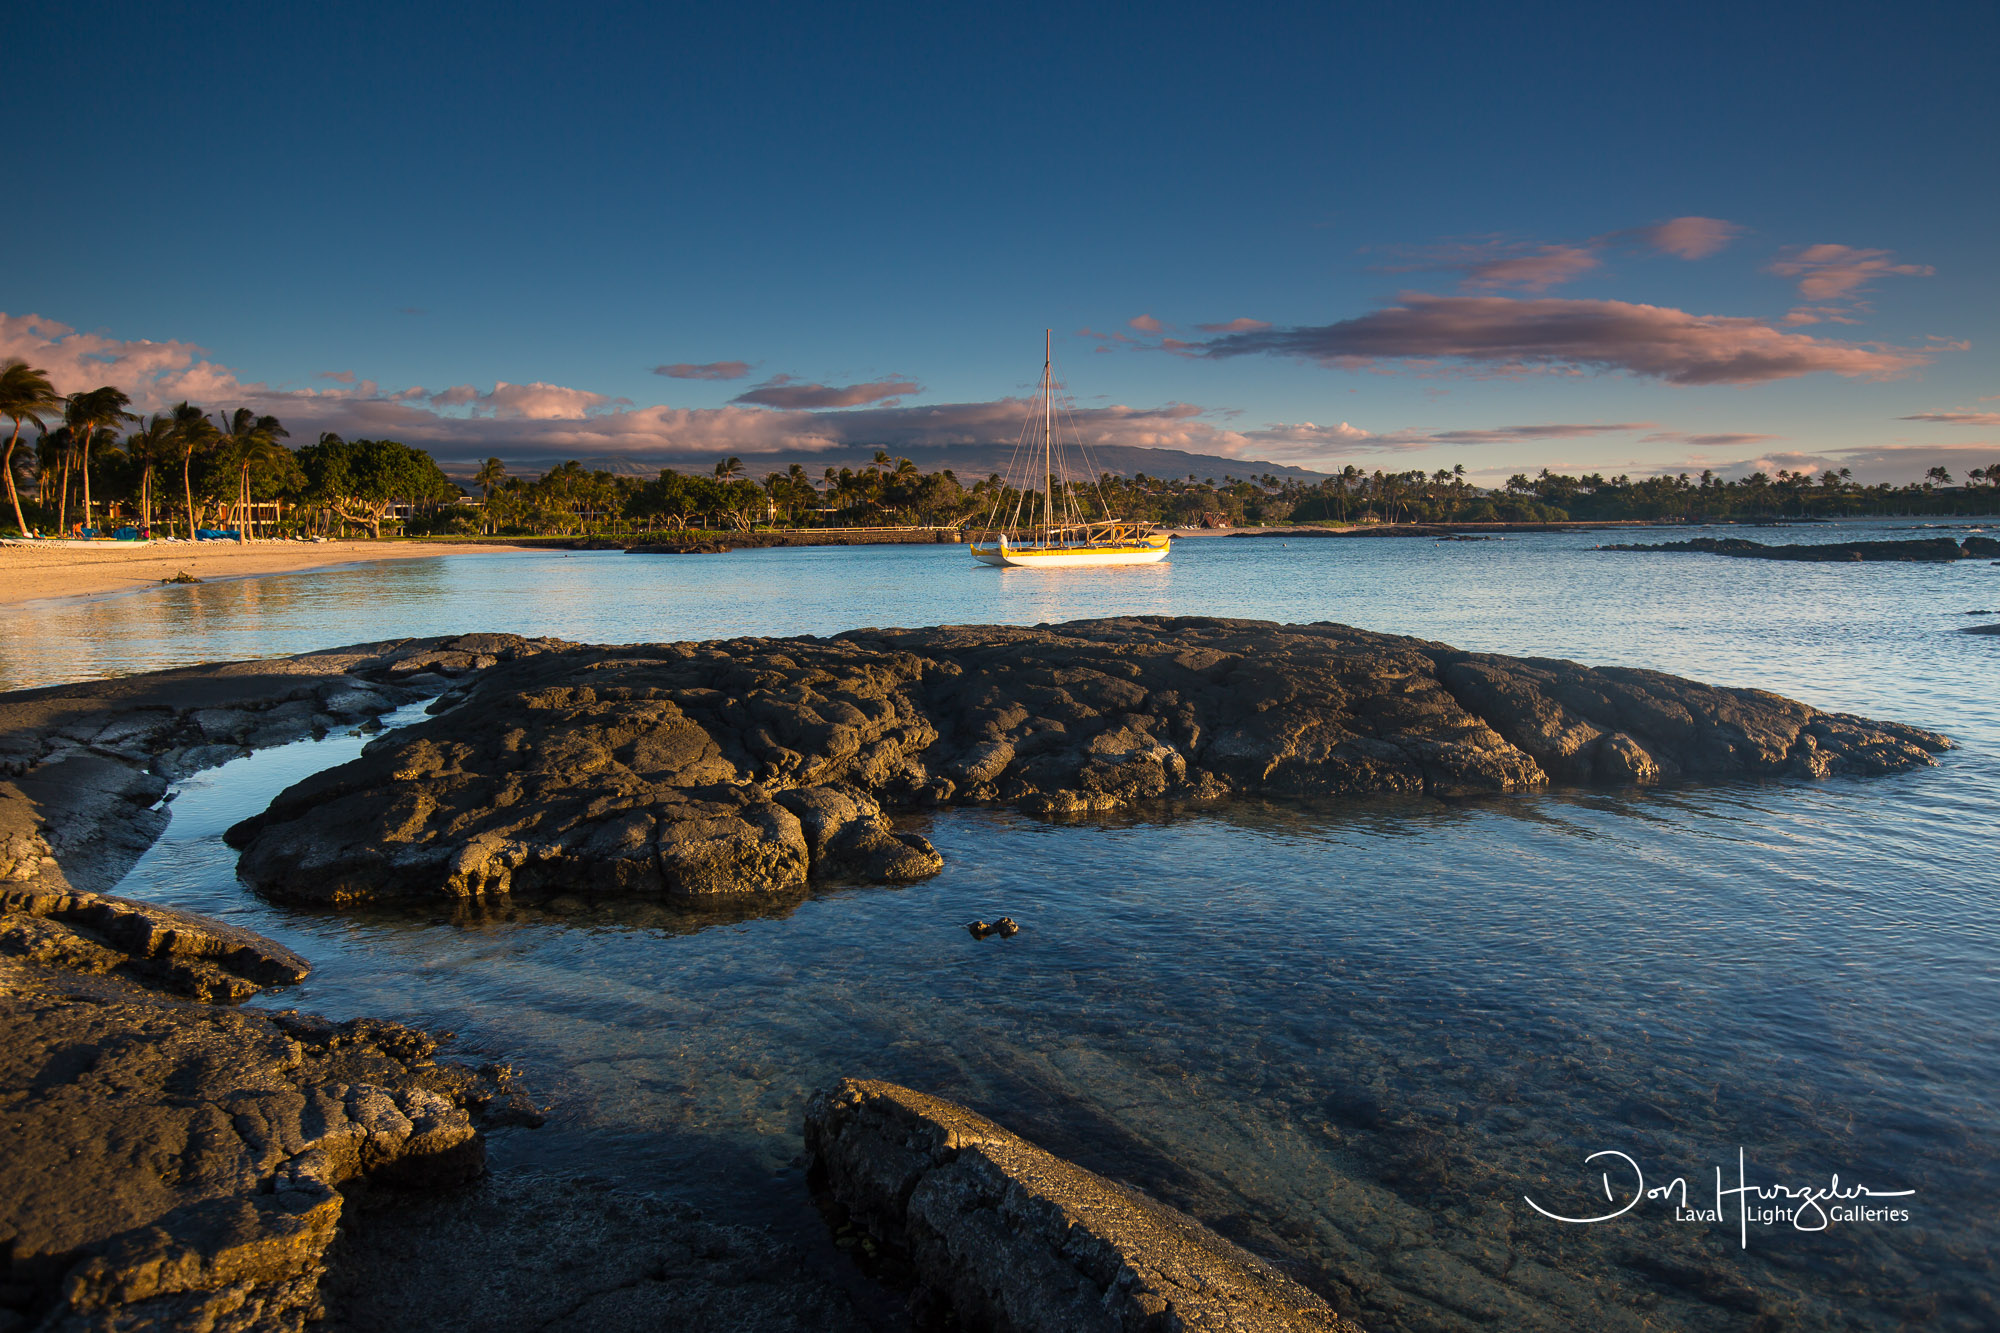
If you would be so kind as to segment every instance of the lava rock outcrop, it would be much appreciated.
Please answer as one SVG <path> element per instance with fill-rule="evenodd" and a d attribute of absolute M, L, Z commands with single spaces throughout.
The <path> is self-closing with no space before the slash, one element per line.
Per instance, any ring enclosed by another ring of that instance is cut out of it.
<path fill-rule="evenodd" d="M 306 779 L 229 832 L 245 878 L 274 898 L 319 902 L 518 893 L 644 893 L 698 901 L 721 894 L 801 890 L 815 876 L 896 882 L 935 872 L 943 862 L 923 838 L 892 830 L 883 808 L 998 801 L 1044 815 L 1103 811 L 1154 798 L 1504 792 L 1548 785 L 1888 773 L 1930 764 L 1951 742 L 1922 729 L 1826 712 L 1761 691 L 1710 686 L 1657 672 L 1504 657 L 1335 625 L 1144 617 L 1026 628 L 988 626 L 856 631 L 836 637 L 552 649 L 485 669 L 438 701 L 435 718 L 382 736 L 357 760 Z"/>
<path fill-rule="evenodd" d="M 1020 1333 L 1061 1329 L 1174 1329 L 1237 1333 L 1359 1333 L 1355 1326 L 1305 1287 L 1171 1207 L 1059 1158 L 953 1102 L 883 1082 L 850 1079 L 813 1097 L 805 1117 L 805 1137 L 813 1176 L 838 1210 L 912 1268 L 919 1314 L 933 1323 Z"/>

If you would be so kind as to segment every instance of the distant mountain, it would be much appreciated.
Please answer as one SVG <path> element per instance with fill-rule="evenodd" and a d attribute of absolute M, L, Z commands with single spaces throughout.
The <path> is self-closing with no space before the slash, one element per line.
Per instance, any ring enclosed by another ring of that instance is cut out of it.
<path fill-rule="evenodd" d="M 1133 446 L 1093 446 L 1088 453 L 1098 469 L 1129 477 L 1141 473 L 1157 478 L 1184 479 L 1191 475 L 1200 480 L 1253 479 L 1268 475 L 1311 482 L 1328 474 L 1279 463 Z M 967 484 L 997 472 L 1005 476 L 1016 453 L 1016 445 L 982 445 L 920 446 L 892 452 L 894 457 L 907 457 L 926 472 L 949 468 Z M 874 447 L 843 446 L 816 452 L 797 451 L 740 456 L 746 475 L 755 480 L 798 463 L 817 479 L 827 467 L 861 469 L 873 459 Z M 709 472 L 723 457 L 646 457 L 625 455 L 577 459 L 585 468 L 651 477 L 667 466 L 683 472 Z M 506 459 L 510 474 L 525 477 L 537 476 L 567 459 L 552 457 Z M 439 464 L 453 480 L 466 485 L 481 459 L 439 456 Z"/>

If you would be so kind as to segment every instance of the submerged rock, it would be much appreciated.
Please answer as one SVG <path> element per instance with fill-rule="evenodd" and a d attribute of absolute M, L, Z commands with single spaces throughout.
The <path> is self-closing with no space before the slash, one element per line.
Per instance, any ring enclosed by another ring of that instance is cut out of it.
<path fill-rule="evenodd" d="M 1613 544 L 1598 548 L 1606 551 L 1707 553 L 1739 558 L 1819 562 L 1945 562 L 2000 553 L 2000 541 L 1970 536 L 1962 545 L 1949 537 L 1930 539 L 1844 542 L 1815 544 L 1765 544 L 1738 538 L 1702 538 L 1658 544 Z"/>
<path fill-rule="evenodd" d="M 884 1082 L 848 1080 L 810 1100 L 804 1135 L 814 1174 L 840 1209 L 911 1266 L 921 1313 L 964 1327 L 1012 1331 L 1173 1329 L 1355 1333 L 1355 1327 L 1308 1289 L 1169 1206 L 1056 1157 L 957 1104 Z"/>
<path fill-rule="evenodd" d="M 922 837 L 890 830 L 881 807 L 996 800 L 1046 815 L 1102 811 L 1156 798 L 1503 792 L 1559 783 L 1647 783 L 1683 778 L 1766 778 L 1885 773 L 1928 764 L 1950 741 L 1930 731 L 1821 711 L 1762 691 L 1718 688 L 1656 672 L 1463 652 L 1445 645 L 1337 626 L 1142 616 L 1036 628 L 982 627 L 858 631 L 836 637 L 559 649 L 491 667 L 452 693 L 450 710 L 373 742 L 359 760 L 303 780 L 228 833 L 245 878 L 273 897 L 320 902 L 512 893 L 648 893 L 695 901 L 726 893 L 796 893 L 814 876 L 901 881 L 937 871 L 942 860 Z"/>

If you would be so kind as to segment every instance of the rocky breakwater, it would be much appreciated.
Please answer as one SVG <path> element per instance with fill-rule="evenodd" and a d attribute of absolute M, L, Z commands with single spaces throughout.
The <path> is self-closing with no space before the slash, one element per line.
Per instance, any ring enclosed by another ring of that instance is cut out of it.
<path fill-rule="evenodd" d="M 934 873 L 942 862 L 924 839 L 891 829 L 884 808 L 997 801 L 1047 815 L 1104 810 L 1155 798 L 1498 792 L 1569 783 L 1880 774 L 1931 764 L 1948 739 L 1913 727 L 1829 713 L 1761 691 L 1714 687 L 1656 672 L 1494 656 L 1340 626 L 1143 617 L 1046 626 L 857 631 L 836 637 L 559 649 L 492 666 L 438 701 L 436 717 L 377 739 L 358 760 L 307 779 L 228 833 L 246 878 L 272 897 L 320 902 L 516 893 L 648 893 L 674 898 L 800 890 L 815 876 L 891 881 Z"/>
<path fill-rule="evenodd" d="M 393 1023 L 361 1020 L 340 1024 L 291 1012 L 247 1012 L 204 1001 L 233 1002 L 306 975 L 304 960 L 266 939 L 197 916 L 105 895 L 17 885 L 0 892 L 0 1330 L 297 1330 L 320 1308 L 316 1289 L 350 1189 L 368 1183 L 419 1186 L 463 1182 L 483 1170 L 482 1124 L 535 1119 L 503 1071 L 435 1061 L 435 1040 Z"/>
<path fill-rule="evenodd" d="M 1944 563 L 1964 559 L 2000 557 L 2000 540 L 1973 536 L 1961 542 L 1947 537 L 1912 540 L 1866 541 L 1808 544 L 1767 544 L 1741 539 L 1698 538 L 1685 541 L 1654 544 L 1612 544 L 1598 548 L 1605 551 L 1671 553 L 1706 553 L 1738 558 L 1817 562 L 1861 562 Z"/>
<path fill-rule="evenodd" d="M 1177 1210 L 1063 1160 L 951 1102 L 883 1082 L 847 1080 L 811 1099 L 804 1134 L 814 1179 L 841 1215 L 910 1267 L 918 1315 L 928 1323 L 1013 1332 L 1067 1329 L 1358 1332 L 1317 1295 Z"/>

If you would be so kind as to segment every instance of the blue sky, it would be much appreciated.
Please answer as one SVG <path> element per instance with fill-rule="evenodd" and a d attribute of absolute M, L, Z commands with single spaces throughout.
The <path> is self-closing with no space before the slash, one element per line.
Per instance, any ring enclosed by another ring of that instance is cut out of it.
<path fill-rule="evenodd" d="M 1646 471 L 1766 461 L 1893 477 L 2000 461 L 1997 16 L 1994 6 L 1430 6 L 825 7 L 79 5 L 43 8 L 11 19 L 7 119 L 27 153 L 0 225 L 7 252 L 0 348 L 72 378 L 122 381 L 145 404 L 181 397 L 249 402 L 304 427 L 398 435 L 440 451 L 677 461 L 859 441 L 951 443 L 1000 432 L 1051 328 L 1087 434 L 1311 465 Z M 738 378 L 671 378 L 654 367 L 717 365 Z M 1243 318 L 1270 330 L 1203 331 Z"/>

